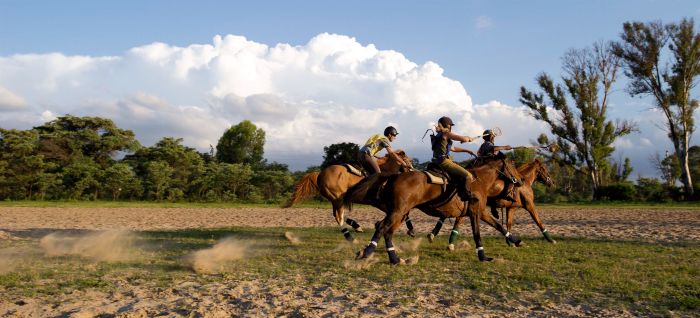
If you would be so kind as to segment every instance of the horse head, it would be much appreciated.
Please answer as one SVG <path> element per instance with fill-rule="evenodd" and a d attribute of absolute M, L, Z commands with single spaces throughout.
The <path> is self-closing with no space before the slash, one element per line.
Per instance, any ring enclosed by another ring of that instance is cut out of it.
<path fill-rule="evenodd" d="M 550 175 L 546 166 L 546 165 L 541 162 L 537 159 L 535 159 L 535 163 L 537 167 L 536 172 L 537 180 L 545 184 L 546 186 L 551 187 L 554 185 L 554 182 Z"/>
<path fill-rule="evenodd" d="M 398 149 L 393 152 L 407 165 L 403 166 L 394 158 L 396 157 L 387 154 L 381 159 L 385 159 L 383 161 L 379 162 L 381 170 L 391 172 L 404 172 L 414 170 L 412 163 L 412 159 L 406 155 L 405 151 Z"/>

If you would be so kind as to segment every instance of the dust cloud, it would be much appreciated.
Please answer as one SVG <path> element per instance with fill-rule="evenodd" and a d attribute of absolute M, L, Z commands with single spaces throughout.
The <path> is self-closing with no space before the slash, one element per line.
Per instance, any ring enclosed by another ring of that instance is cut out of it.
<path fill-rule="evenodd" d="M 232 238 L 226 238 L 221 240 L 211 248 L 197 251 L 188 256 L 188 262 L 191 267 L 196 273 L 209 274 L 214 274 L 227 271 L 231 261 L 242 259 L 248 255 L 251 248 L 251 243 L 246 242 Z"/>
<path fill-rule="evenodd" d="M 108 230 L 82 235 L 66 235 L 54 233 L 45 236 L 40 240 L 39 244 L 46 256 L 54 256 L 75 255 L 98 261 L 114 262 L 127 261 L 132 260 L 136 258 L 136 250 L 134 244 L 137 236 L 128 231 L 122 230 Z"/>
<path fill-rule="evenodd" d="M 293 245 L 297 245 L 301 243 L 301 239 L 298 236 L 291 232 L 287 231 L 284 235 L 287 240 Z"/>

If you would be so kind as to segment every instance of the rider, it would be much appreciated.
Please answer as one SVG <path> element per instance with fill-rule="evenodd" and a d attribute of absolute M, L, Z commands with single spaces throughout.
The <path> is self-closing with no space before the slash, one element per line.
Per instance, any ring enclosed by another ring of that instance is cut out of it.
<path fill-rule="evenodd" d="M 402 167 L 406 167 L 407 165 L 394 151 L 389 143 L 395 140 L 398 134 L 397 129 L 392 126 L 389 126 L 385 128 L 383 135 L 376 134 L 371 136 L 357 154 L 357 159 L 367 172 L 370 175 L 381 173 L 378 163 L 376 162 L 375 155 L 384 148 L 390 156 L 393 156 Z"/>
<path fill-rule="evenodd" d="M 459 152 L 468 152 L 474 154 L 469 150 L 453 146 L 451 141 L 472 142 L 474 138 L 457 134 L 452 131 L 453 122 L 450 117 L 443 116 L 438 121 L 436 128 L 436 133 L 431 139 L 433 156 L 432 163 L 436 164 L 451 176 L 464 180 L 464 184 L 458 194 L 463 201 L 468 201 L 475 198 L 471 194 L 471 189 L 470 185 L 473 180 L 471 173 L 464 168 L 454 162 L 449 155 L 450 151 Z"/>
<path fill-rule="evenodd" d="M 510 150 L 513 148 L 509 145 L 503 146 L 495 146 L 494 143 L 495 139 L 495 135 L 492 130 L 488 129 L 483 132 L 483 136 L 484 142 L 480 147 L 477 153 L 479 158 L 501 158 L 505 156 L 500 150 Z M 507 190 L 505 195 L 505 199 L 514 202 L 515 200 L 511 194 L 514 193 L 514 187 L 515 185 L 511 182 L 506 182 Z M 491 208 L 491 212 L 494 217 L 498 219 L 499 217 L 498 213 L 494 205 Z"/>

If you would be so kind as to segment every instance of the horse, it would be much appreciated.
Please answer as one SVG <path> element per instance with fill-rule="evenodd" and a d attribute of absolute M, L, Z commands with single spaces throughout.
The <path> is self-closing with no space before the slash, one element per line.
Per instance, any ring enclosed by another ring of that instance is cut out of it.
<path fill-rule="evenodd" d="M 534 193 L 532 189 L 532 184 L 537 181 L 551 187 L 554 183 L 545 165 L 536 158 L 534 161 L 524 164 L 517 168 L 518 172 L 522 177 L 523 184 L 519 187 L 515 187 L 516 195 L 514 195 L 515 202 L 509 201 L 498 197 L 490 197 L 487 204 L 495 208 L 506 208 L 506 231 L 511 232 L 513 217 L 518 208 L 522 207 L 527 210 L 547 241 L 551 243 L 556 243 L 542 223 L 540 219 L 534 203 Z M 454 227 L 449 239 L 449 249 L 453 251 L 455 241 L 458 233 L 455 229 L 460 225 L 462 219 L 456 219 Z M 428 234 L 429 241 L 433 242 L 434 237 L 438 234 L 444 222 L 445 218 L 441 218 L 436 224 L 432 232 Z M 495 188 L 496 190 L 504 188 L 505 184 L 498 184 Z M 510 246 L 510 241 L 506 241 Z"/>
<path fill-rule="evenodd" d="M 427 177 L 423 172 L 413 171 L 386 177 L 381 176 L 366 180 L 362 183 L 350 189 L 343 200 L 344 205 L 350 210 L 353 202 L 358 203 L 371 204 L 385 212 L 386 217 L 375 226 L 375 232 L 369 244 L 356 255 L 358 259 L 369 257 L 374 251 L 381 236 L 385 239 L 386 248 L 391 264 L 397 264 L 401 262 L 393 246 L 392 238 L 393 234 L 400 225 L 408 216 L 409 211 L 416 207 L 428 215 L 436 217 L 461 217 L 468 215 L 471 221 L 473 237 L 477 248 L 477 256 L 480 261 L 489 261 L 493 259 L 486 256 L 481 241 L 479 223 L 481 219 L 495 228 L 514 244 L 519 245 L 520 241 L 516 236 L 507 232 L 503 226 L 496 222 L 488 212 L 484 214 L 489 191 L 501 175 L 519 182 L 519 174 L 509 161 L 500 159 L 489 161 L 481 166 L 468 169 L 476 178 L 471 184 L 471 193 L 474 198 L 467 204 L 456 195 L 456 182 L 450 182 L 445 190 L 441 185 L 429 183 Z"/>
<path fill-rule="evenodd" d="M 358 221 L 345 217 L 345 212 L 342 201 L 347 190 L 361 181 L 366 178 L 351 172 L 347 165 L 337 165 L 331 165 L 318 172 L 310 172 L 301 177 L 299 181 L 295 184 L 291 198 L 282 208 L 288 208 L 298 203 L 319 193 L 332 204 L 332 213 L 342 232 L 346 240 L 353 242 L 354 239 L 348 228 L 344 226 L 343 221 L 357 232 L 364 232 Z M 378 158 L 377 162 L 383 174 L 394 174 L 403 171 L 402 167 L 394 157 L 388 154 L 383 157 Z M 413 170 L 412 161 L 402 149 L 395 152 L 405 163 L 409 164 L 409 170 Z M 414 236 L 415 234 L 412 223 L 408 218 L 406 221 L 409 235 Z"/>

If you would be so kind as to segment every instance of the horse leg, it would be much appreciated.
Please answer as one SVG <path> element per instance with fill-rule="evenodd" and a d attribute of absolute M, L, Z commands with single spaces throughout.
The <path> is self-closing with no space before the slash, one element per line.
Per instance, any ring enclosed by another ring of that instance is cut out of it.
<path fill-rule="evenodd" d="M 536 224 L 545 238 L 548 242 L 556 244 L 556 241 L 552 238 L 547 230 L 543 225 L 540 219 L 534 203 L 533 201 L 528 199 L 529 200 L 525 200 L 524 208 L 529 212 L 533 220 Z"/>
<path fill-rule="evenodd" d="M 459 227 L 461 224 L 463 216 L 462 218 L 461 216 L 456 218 L 455 219 L 453 227 L 453 228 L 449 237 L 448 244 L 448 250 L 453 251 L 455 250 L 455 243 L 458 237 L 459 233 Z"/>
<path fill-rule="evenodd" d="M 512 224 L 515 213 L 516 210 L 517 212 L 517 208 L 511 206 L 506 209 L 506 229 L 509 234 L 512 227 Z M 512 246 L 512 242 L 506 238 L 506 243 L 510 246 Z"/>
<path fill-rule="evenodd" d="M 388 223 L 385 223 L 383 229 L 385 242 L 386 246 L 386 250 L 388 254 L 389 260 L 392 265 L 400 264 L 400 259 L 397 254 L 393 245 L 392 237 L 395 230 L 399 228 L 401 224 L 401 219 L 397 217 L 397 214 L 394 214 Z"/>
<path fill-rule="evenodd" d="M 346 224 L 351 226 L 355 232 L 364 232 L 364 231 L 361 226 L 358 222 L 352 219 L 348 218 L 346 218 L 345 221 Z"/>
<path fill-rule="evenodd" d="M 415 237 L 416 233 L 414 229 L 414 226 L 410 218 L 411 217 L 407 215 L 405 222 L 407 229 L 407 235 L 412 236 L 410 237 Z"/>
<path fill-rule="evenodd" d="M 483 221 L 491 226 L 505 236 L 508 245 L 513 244 L 516 246 L 520 246 L 521 240 L 516 236 L 512 234 L 508 231 L 499 223 L 495 221 L 489 213 L 483 213 L 481 216 Z"/>
<path fill-rule="evenodd" d="M 436 235 L 437 236 L 438 235 L 442 227 L 444 222 L 446 219 L 446 217 L 440 217 L 438 221 L 431 232 L 427 236 L 430 243 L 432 243 Z"/>
<path fill-rule="evenodd" d="M 483 262 L 486 261 L 492 261 L 494 258 L 486 257 L 484 249 L 481 242 L 480 231 L 480 226 L 479 222 L 481 213 L 485 210 L 485 198 L 480 198 L 476 203 L 470 201 L 469 208 L 469 214 L 471 226 L 472 228 L 473 238 L 475 242 L 476 250 L 479 261 Z"/>
<path fill-rule="evenodd" d="M 373 254 L 377 246 L 379 240 L 383 232 L 384 227 L 382 225 L 387 222 L 388 216 L 383 219 L 385 220 L 375 223 L 375 231 L 368 245 L 362 250 L 357 252 L 356 259 L 360 259 L 367 258 Z"/>
<path fill-rule="evenodd" d="M 350 242 L 354 242 L 355 240 L 350 231 L 344 224 L 343 220 L 344 216 L 344 208 L 341 199 L 332 201 L 333 210 L 333 214 L 340 228 L 341 232 L 344 236 L 346 240 Z"/>

